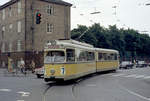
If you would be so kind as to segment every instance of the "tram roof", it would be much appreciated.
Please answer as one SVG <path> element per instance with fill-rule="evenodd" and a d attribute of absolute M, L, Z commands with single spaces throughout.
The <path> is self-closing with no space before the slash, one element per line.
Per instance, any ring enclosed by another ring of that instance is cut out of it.
<path fill-rule="evenodd" d="M 56 44 L 59 45 L 63 45 L 65 47 L 71 47 L 75 48 L 73 47 L 78 48 L 90 50 L 95 50 L 93 46 L 93 45 L 88 44 L 80 42 L 73 40 L 55 40 Z M 47 43 L 47 45 L 51 45 L 51 43 Z M 49 50 L 49 49 L 48 48 L 48 50 Z"/>
<path fill-rule="evenodd" d="M 95 48 L 96 51 L 106 52 L 110 52 L 119 53 L 117 50 L 109 49 L 99 48 Z"/>
<path fill-rule="evenodd" d="M 113 53 L 111 52 L 115 53 L 119 53 L 117 50 L 109 49 L 98 48 L 94 48 L 94 46 L 89 44 L 77 41 L 73 40 L 52 40 L 55 41 L 57 45 L 62 45 L 66 47 L 71 47 L 75 48 L 73 47 L 77 48 L 89 50 L 101 51 L 102 52 Z M 53 45 L 51 43 L 47 43 L 47 45 Z M 48 49 L 47 49 L 45 50 L 50 50 Z"/>

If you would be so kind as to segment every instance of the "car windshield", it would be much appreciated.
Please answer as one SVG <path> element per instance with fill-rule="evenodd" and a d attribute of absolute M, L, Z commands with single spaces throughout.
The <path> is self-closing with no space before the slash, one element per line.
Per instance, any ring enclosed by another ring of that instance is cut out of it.
<path fill-rule="evenodd" d="M 51 51 L 47 52 L 47 53 L 45 57 L 44 62 L 45 63 L 55 63 L 64 62 L 65 60 L 65 56 L 64 51 Z"/>

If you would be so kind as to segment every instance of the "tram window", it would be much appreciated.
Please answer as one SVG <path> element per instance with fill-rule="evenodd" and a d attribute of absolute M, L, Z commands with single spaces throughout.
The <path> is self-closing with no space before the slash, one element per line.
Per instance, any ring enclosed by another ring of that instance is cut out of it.
<path fill-rule="evenodd" d="M 112 58 L 110 54 L 107 54 L 107 60 L 112 60 Z"/>
<path fill-rule="evenodd" d="M 67 56 L 67 62 L 71 62 L 75 61 L 75 50 L 73 49 L 68 49 L 66 50 Z"/>
<path fill-rule="evenodd" d="M 64 62 L 65 60 L 65 55 L 63 51 L 49 51 L 46 55 L 44 61 L 44 63 L 48 63 L 59 62 Z"/>
<path fill-rule="evenodd" d="M 88 52 L 87 56 L 88 54 L 87 59 L 89 61 L 94 61 L 95 60 L 95 56 L 94 52 Z"/>
<path fill-rule="evenodd" d="M 103 56 L 102 53 L 98 53 L 98 60 L 103 60 Z"/>
<path fill-rule="evenodd" d="M 110 60 L 114 60 L 114 54 L 112 53 L 108 55 L 108 59 Z"/>
<path fill-rule="evenodd" d="M 104 60 L 108 60 L 108 57 L 106 53 L 103 53 L 103 56 Z"/>
<path fill-rule="evenodd" d="M 79 56 L 78 61 L 87 61 L 87 56 L 88 52 L 87 51 L 84 51 L 80 52 Z"/>
<path fill-rule="evenodd" d="M 116 54 L 115 53 L 114 60 L 117 60 L 118 59 L 118 55 Z"/>

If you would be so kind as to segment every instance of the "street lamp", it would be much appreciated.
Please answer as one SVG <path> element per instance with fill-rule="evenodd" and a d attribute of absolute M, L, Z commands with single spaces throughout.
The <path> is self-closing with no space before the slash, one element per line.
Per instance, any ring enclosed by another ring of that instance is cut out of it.
<path fill-rule="evenodd" d="M 98 11 L 96 12 L 89 13 L 92 14 L 97 14 L 102 13 Z"/>
<path fill-rule="evenodd" d="M 150 4 L 150 3 L 148 3 L 144 5 L 149 6 Z"/>

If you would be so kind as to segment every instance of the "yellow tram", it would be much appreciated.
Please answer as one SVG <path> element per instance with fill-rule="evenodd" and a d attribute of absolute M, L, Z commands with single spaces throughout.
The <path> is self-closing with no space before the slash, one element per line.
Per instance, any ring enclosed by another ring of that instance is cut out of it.
<path fill-rule="evenodd" d="M 98 72 L 102 71 L 111 70 L 116 70 L 119 66 L 118 53 L 119 55 L 118 51 L 114 50 L 106 49 L 95 48 L 91 45 L 84 43 L 79 42 L 74 40 L 53 40 L 46 44 L 44 51 L 44 66 L 45 70 L 44 75 L 44 79 L 46 82 L 50 81 L 65 80 L 63 81 L 68 80 L 75 79 L 89 74 Z"/>

